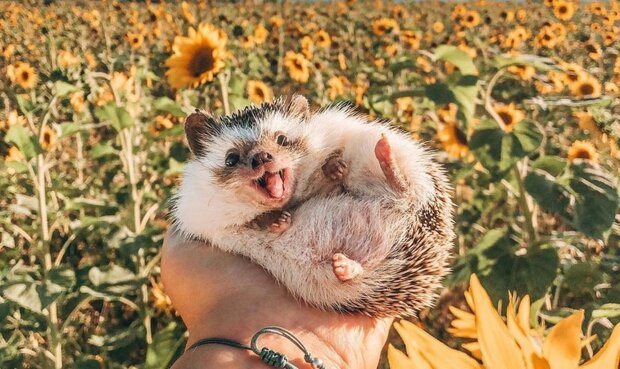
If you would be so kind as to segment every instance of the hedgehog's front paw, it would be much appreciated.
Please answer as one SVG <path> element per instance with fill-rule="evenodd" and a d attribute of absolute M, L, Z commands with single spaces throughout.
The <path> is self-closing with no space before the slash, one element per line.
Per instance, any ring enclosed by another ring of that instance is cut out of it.
<path fill-rule="evenodd" d="M 332 268 L 335 275 L 339 280 L 343 282 L 348 281 L 360 275 L 363 271 L 363 267 L 357 262 L 348 258 L 345 254 L 337 253 L 332 256 Z"/>
<path fill-rule="evenodd" d="M 336 154 L 328 158 L 325 163 L 322 167 L 323 172 L 327 178 L 329 178 L 335 181 L 342 181 L 348 174 L 348 165 L 342 157 L 341 152 L 337 152 Z"/>
<path fill-rule="evenodd" d="M 287 230 L 290 226 L 291 222 L 291 213 L 284 211 L 280 211 L 276 219 L 269 225 L 269 230 L 273 233 L 280 234 Z"/>

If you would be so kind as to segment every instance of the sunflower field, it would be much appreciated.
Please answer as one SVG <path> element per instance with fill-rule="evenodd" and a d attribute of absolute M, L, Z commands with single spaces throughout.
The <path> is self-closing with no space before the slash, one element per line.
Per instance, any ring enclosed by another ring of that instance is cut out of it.
<path fill-rule="evenodd" d="M 405 321 L 397 324 L 381 368 L 567 368 L 614 369 L 620 347 L 620 292 L 619 140 L 620 136 L 620 3 L 559 0 L 512 2 L 468 2 L 340 1 L 328 2 L 266 1 L 230 2 L 33 1 L 0 1 L 0 368 L 167 368 L 180 353 L 186 340 L 185 329 L 162 288 L 159 265 L 162 240 L 167 228 L 167 206 L 189 152 L 183 136 L 183 117 L 196 106 L 220 114 L 295 92 L 305 95 L 314 107 L 346 101 L 368 116 L 386 118 L 434 148 L 451 176 L 457 208 L 453 268 L 436 307 L 422 313 L 414 325 Z M 570 365 L 554 354 L 554 347 L 571 346 Z M 516 355 L 503 365 L 489 342 L 500 346 L 496 351 Z"/>

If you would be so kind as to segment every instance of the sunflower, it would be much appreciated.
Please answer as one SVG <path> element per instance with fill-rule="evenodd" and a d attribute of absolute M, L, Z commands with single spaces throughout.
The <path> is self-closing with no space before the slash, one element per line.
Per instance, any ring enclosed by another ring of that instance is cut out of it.
<path fill-rule="evenodd" d="M 572 114 L 574 118 L 576 118 L 580 129 L 591 132 L 591 133 L 598 132 L 599 130 L 590 112 L 586 111 L 576 111 Z"/>
<path fill-rule="evenodd" d="M 603 41 L 605 45 L 605 46 L 609 46 L 613 44 L 616 40 L 617 38 L 617 33 L 612 31 L 606 31 L 603 35 Z"/>
<path fill-rule="evenodd" d="M 435 33 L 441 33 L 444 29 L 445 28 L 443 23 L 441 21 L 437 21 L 432 24 L 432 28 Z"/>
<path fill-rule="evenodd" d="M 239 38 L 239 44 L 240 44 L 242 48 L 247 49 L 254 47 L 254 39 L 253 35 L 244 35 Z"/>
<path fill-rule="evenodd" d="M 317 46 L 321 47 L 322 48 L 328 48 L 331 44 L 331 38 L 329 34 L 324 30 L 319 30 L 315 35 L 314 39 Z"/>
<path fill-rule="evenodd" d="M 27 63 L 23 62 L 17 62 L 13 65 L 9 65 L 7 68 L 7 75 L 13 84 L 17 84 L 24 88 L 31 88 L 35 86 L 37 82 L 38 78 L 37 74 L 34 68 Z"/>
<path fill-rule="evenodd" d="M 6 161 L 21 161 L 25 159 L 25 158 L 21 151 L 15 146 L 11 146 L 8 151 L 7 154 L 4 159 Z"/>
<path fill-rule="evenodd" d="M 8 129 L 9 128 L 15 125 L 19 125 L 24 126 L 27 124 L 27 120 L 24 116 L 20 116 L 18 112 L 16 110 L 13 110 L 9 111 L 6 117 L 6 121 L 4 121 L 0 120 L 0 130 Z"/>
<path fill-rule="evenodd" d="M 333 101 L 338 97 L 344 95 L 346 92 L 347 86 L 349 85 L 349 81 L 345 77 L 341 76 L 337 77 L 335 76 L 330 78 L 327 82 L 327 93 L 330 100 Z"/>
<path fill-rule="evenodd" d="M 345 70 L 347 69 L 346 58 L 344 54 L 343 53 L 339 53 L 338 56 L 338 60 L 339 66 L 341 70 Z"/>
<path fill-rule="evenodd" d="M 532 328 L 531 305 L 529 295 L 524 296 L 516 306 L 518 299 L 510 296 L 507 306 L 505 321 L 498 313 L 476 274 L 472 274 L 468 291 L 464 295 L 471 312 L 452 307 L 450 311 L 455 317 L 449 330 L 453 336 L 475 340 L 461 345 L 483 364 L 460 351 L 449 347 L 413 323 L 403 320 L 393 324 L 406 346 L 406 354 L 389 345 L 387 355 L 391 369 L 417 368 L 436 369 L 452 368 L 473 369 L 512 368 L 516 369 L 537 368 L 559 368 L 606 369 L 617 368 L 619 360 L 618 349 L 620 345 L 620 325 L 616 325 L 606 343 L 593 357 L 579 366 L 581 350 L 594 336 L 582 338 L 581 328 L 585 314 L 583 310 L 578 310 L 556 323 L 545 336 L 540 328 Z"/>
<path fill-rule="evenodd" d="M 389 18 L 381 18 L 372 22 L 372 28 L 374 35 L 381 36 L 392 33 L 399 33 L 399 26 L 396 20 Z"/>
<path fill-rule="evenodd" d="M 284 24 L 284 20 L 281 16 L 277 15 L 273 15 L 275 16 L 270 17 L 270 25 L 271 23 L 272 27 L 277 28 L 283 25 Z"/>
<path fill-rule="evenodd" d="M 515 15 L 516 15 L 517 20 L 522 23 L 526 21 L 527 17 L 527 11 L 524 9 L 521 9 L 517 10 Z"/>
<path fill-rule="evenodd" d="M 312 59 L 312 58 L 314 54 L 314 42 L 310 36 L 304 36 L 300 41 L 300 45 L 302 50 L 302 54 L 308 59 Z"/>
<path fill-rule="evenodd" d="M 555 47 L 558 43 L 558 38 L 557 36 L 550 27 L 543 27 L 535 38 L 534 41 L 534 46 L 541 48 L 551 48 Z"/>
<path fill-rule="evenodd" d="M 187 20 L 188 23 L 193 24 L 197 21 L 195 17 L 192 13 L 192 8 L 191 10 L 190 4 L 185 1 L 184 0 L 181 4 L 181 8 L 183 17 Z"/>
<path fill-rule="evenodd" d="M 595 149 L 591 142 L 585 141 L 575 141 L 570 147 L 568 151 L 567 156 L 568 160 L 572 162 L 573 161 L 579 159 L 587 160 L 597 164 L 598 160 L 598 154 Z"/>
<path fill-rule="evenodd" d="M 265 42 L 269 34 L 269 32 L 261 23 L 255 28 L 254 33 L 254 40 L 256 44 L 261 44 Z"/>
<path fill-rule="evenodd" d="M 597 44 L 593 42 L 590 42 L 585 45 L 585 49 L 588 54 L 589 57 L 593 60 L 600 60 L 603 56 L 601 47 Z"/>
<path fill-rule="evenodd" d="M 470 150 L 469 149 L 466 135 L 461 131 L 456 122 L 444 124 L 437 130 L 437 138 L 442 145 L 448 156 L 454 159 L 459 159 L 471 156 Z"/>
<path fill-rule="evenodd" d="M 401 36 L 401 40 L 406 44 L 408 49 L 412 50 L 416 50 L 420 47 L 420 43 L 422 38 L 422 36 L 421 32 L 417 32 L 410 30 L 406 30 L 402 32 Z"/>
<path fill-rule="evenodd" d="M 596 97 L 600 96 L 602 88 L 601 83 L 593 76 L 584 72 L 580 72 L 582 73 L 578 73 L 576 81 L 572 82 L 569 86 L 572 95 L 574 96 L 581 97 L 585 96 Z"/>
<path fill-rule="evenodd" d="M 58 53 L 57 62 L 58 60 L 58 65 L 64 68 L 66 68 L 74 66 L 79 64 L 80 60 L 69 51 L 65 50 L 60 50 Z"/>
<path fill-rule="evenodd" d="M 571 2 L 565 1 L 558 1 L 554 2 L 553 9 L 554 14 L 558 19 L 566 21 L 571 19 L 573 17 L 575 10 L 575 4 Z"/>
<path fill-rule="evenodd" d="M 427 58 L 423 56 L 418 56 L 416 59 L 416 66 L 422 70 L 423 72 L 428 73 L 432 71 L 432 65 L 430 61 Z"/>
<path fill-rule="evenodd" d="M 533 77 L 535 73 L 535 69 L 533 66 L 529 65 L 512 65 L 507 68 L 507 71 L 518 76 L 521 80 L 526 81 L 530 81 Z"/>
<path fill-rule="evenodd" d="M 171 114 L 166 116 L 157 116 L 151 123 L 148 128 L 149 133 L 153 136 L 158 136 L 160 132 L 172 128 L 174 125 Z"/>
<path fill-rule="evenodd" d="M 514 20 L 515 16 L 515 15 L 514 11 L 510 10 L 502 10 L 499 15 L 501 20 L 504 22 L 511 22 Z"/>
<path fill-rule="evenodd" d="M 142 44 L 144 40 L 144 36 L 142 33 L 138 32 L 130 32 L 130 31 L 126 33 L 126 38 L 130 45 L 133 49 L 139 49 Z"/>
<path fill-rule="evenodd" d="M 48 150 L 52 149 L 55 145 L 57 141 L 58 133 L 54 129 L 47 125 L 43 127 L 43 133 L 41 137 L 39 142 L 42 148 L 46 150 Z"/>
<path fill-rule="evenodd" d="M 290 77 L 294 80 L 300 82 L 304 83 L 308 81 L 310 75 L 309 66 L 309 62 L 303 54 L 292 52 L 294 51 L 288 51 L 284 58 L 284 64 L 288 69 Z"/>
<path fill-rule="evenodd" d="M 83 112 L 85 108 L 85 104 L 84 93 L 80 91 L 71 94 L 70 99 L 70 103 L 75 113 L 79 114 L 79 113 Z"/>
<path fill-rule="evenodd" d="M 175 37 L 173 47 L 174 54 L 167 59 L 165 63 L 169 68 L 166 75 L 171 86 L 175 88 L 182 88 L 188 86 L 195 86 L 212 80 L 217 73 L 225 66 L 224 59 L 227 53 L 225 48 L 227 41 L 227 36 L 222 31 L 217 29 L 212 24 L 201 24 L 197 31 L 193 28 L 189 29 L 188 37 L 179 36 Z"/>
<path fill-rule="evenodd" d="M 507 132 L 512 132 L 516 124 L 520 122 L 524 119 L 525 115 L 522 111 L 517 109 L 514 103 L 507 104 L 501 104 L 497 103 L 493 108 L 504 124 L 503 129 Z"/>
<path fill-rule="evenodd" d="M 462 16 L 460 24 L 465 27 L 470 29 L 475 27 L 480 24 L 480 16 L 478 12 L 474 11 L 468 11 Z"/>
<path fill-rule="evenodd" d="M 249 98 L 252 102 L 256 104 L 260 104 L 264 102 L 268 102 L 272 101 L 273 97 L 273 93 L 271 89 L 268 85 L 261 81 L 253 80 L 249 80 L 247 84 L 247 91 Z"/>
<path fill-rule="evenodd" d="M 611 95 L 620 96 L 620 86 L 617 86 L 619 85 L 615 83 L 610 81 L 611 82 L 605 82 L 604 87 L 605 92 Z"/>

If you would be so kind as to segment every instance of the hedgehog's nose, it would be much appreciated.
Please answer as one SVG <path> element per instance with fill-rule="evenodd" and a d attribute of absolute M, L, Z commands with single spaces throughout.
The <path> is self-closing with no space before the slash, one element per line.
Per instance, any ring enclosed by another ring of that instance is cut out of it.
<path fill-rule="evenodd" d="M 250 164 L 251 164 L 252 169 L 256 169 L 269 162 L 273 161 L 273 156 L 270 154 L 266 152 L 260 152 L 252 156 Z"/>

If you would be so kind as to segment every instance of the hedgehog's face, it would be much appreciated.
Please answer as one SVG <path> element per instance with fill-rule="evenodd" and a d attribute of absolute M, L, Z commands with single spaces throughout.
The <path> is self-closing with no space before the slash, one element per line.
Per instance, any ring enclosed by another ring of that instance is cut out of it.
<path fill-rule="evenodd" d="M 305 153 L 304 139 L 297 134 L 295 128 L 301 118 L 297 115 L 291 115 L 279 107 L 261 106 L 261 108 L 253 108 L 218 120 L 198 112 L 189 116 L 186 122 L 186 131 L 188 140 L 196 158 L 209 173 L 211 181 L 216 189 L 222 191 L 221 196 L 227 196 L 230 200 L 256 205 L 265 210 L 282 208 L 291 198 L 295 189 L 297 168 Z"/>

